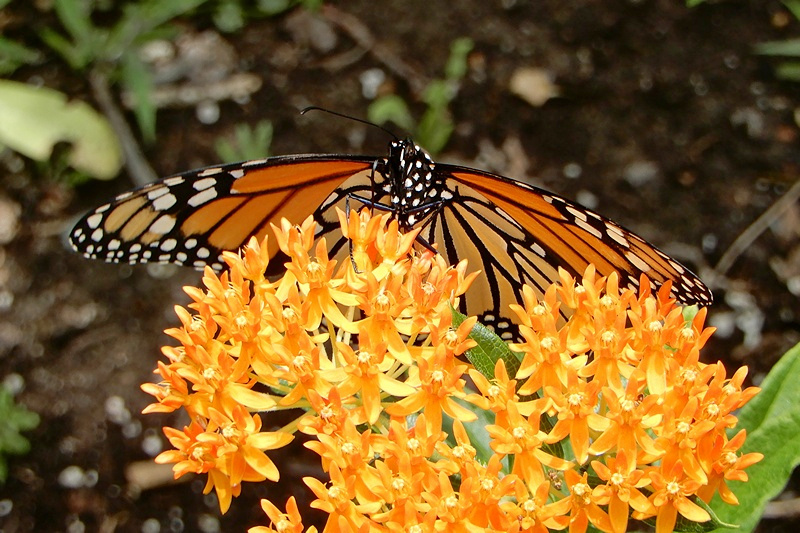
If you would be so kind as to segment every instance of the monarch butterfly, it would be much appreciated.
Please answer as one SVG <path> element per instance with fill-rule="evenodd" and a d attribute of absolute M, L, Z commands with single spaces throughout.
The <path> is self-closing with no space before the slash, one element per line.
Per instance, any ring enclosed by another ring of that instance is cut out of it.
<path fill-rule="evenodd" d="M 519 301 L 523 284 L 530 284 L 541 293 L 558 278 L 558 266 L 576 276 L 591 262 L 603 276 L 617 270 L 621 285 L 636 286 L 642 273 L 658 284 L 671 280 L 673 294 L 681 304 L 711 304 L 712 293 L 693 273 L 639 237 L 607 219 L 554 194 L 502 176 L 462 166 L 434 163 L 428 154 L 410 140 L 391 141 L 387 158 L 346 155 L 290 155 L 194 170 L 125 193 L 85 215 L 69 235 L 73 248 L 87 257 L 114 262 L 162 262 L 222 269 L 221 251 L 239 249 L 253 234 L 262 240 L 271 223 L 284 217 L 296 224 L 313 214 L 334 255 L 344 256 L 348 249 L 340 231 L 334 208 L 354 200 L 392 213 L 403 229 L 421 226 L 420 242 L 436 245 L 452 265 L 465 257 L 473 268 L 484 271 L 462 303 L 462 309 L 508 336 L 513 328 L 508 319 L 508 304 Z M 278 253 L 273 238 L 270 253 Z"/>

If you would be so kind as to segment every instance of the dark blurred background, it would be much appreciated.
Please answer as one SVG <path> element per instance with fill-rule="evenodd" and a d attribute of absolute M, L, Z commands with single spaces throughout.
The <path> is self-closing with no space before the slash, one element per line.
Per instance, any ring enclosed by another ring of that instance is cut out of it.
<path fill-rule="evenodd" d="M 358 153 L 384 155 L 388 138 L 381 130 L 321 113 L 298 114 L 310 104 L 383 123 L 401 136 L 409 132 L 440 161 L 467 164 L 533 183 L 586 205 L 628 227 L 696 271 L 715 291 L 709 322 L 719 330 L 706 349 L 703 360 L 750 366 L 750 379 L 757 384 L 780 356 L 800 339 L 800 209 L 791 198 L 737 253 L 725 254 L 734 241 L 794 185 L 798 170 L 798 71 L 784 42 L 800 35 L 792 4 L 770 1 L 681 2 L 677 0 L 561 1 L 492 0 L 381 2 L 199 0 L 120 2 L 97 0 L 0 0 L 0 148 L 0 252 L 0 377 L 18 405 L 40 415 L 40 425 L 25 433 L 32 445 L 27 455 L 8 455 L 8 479 L 0 489 L 1 531 L 239 531 L 266 521 L 257 500 L 269 496 L 281 507 L 291 493 L 305 506 L 312 497 L 299 478 L 319 473 L 316 458 L 298 443 L 277 455 L 283 477 L 279 483 L 247 486 L 223 518 L 213 496 L 202 496 L 203 478 L 169 484 L 170 471 L 152 467 L 150 460 L 167 445 L 159 427 L 186 423 L 178 417 L 141 416 L 149 400 L 138 385 L 149 380 L 167 338 L 161 331 L 178 323 L 171 307 L 188 301 L 180 286 L 199 283 L 199 273 L 179 268 L 117 266 L 87 261 L 67 250 L 64 236 L 80 213 L 148 179 L 220 162 L 292 153 Z M 793 530 L 791 515 L 762 521 L 762 530 Z M 8 81 L 53 89 L 63 94 L 35 92 Z M 793 497 L 797 482 L 792 480 L 784 497 Z"/>

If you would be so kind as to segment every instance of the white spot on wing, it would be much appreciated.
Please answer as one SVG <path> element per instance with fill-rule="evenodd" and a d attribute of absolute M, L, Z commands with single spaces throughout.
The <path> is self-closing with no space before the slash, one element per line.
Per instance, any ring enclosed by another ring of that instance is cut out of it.
<path fill-rule="evenodd" d="M 637 268 L 644 273 L 646 273 L 651 270 L 650 265 L 646 263 L 643 259 L 630 251 L 626 251 L 624 255 L 629 262 Z"/>
<path fill-rule="evenodd" d="M 171 194 L 166 194 L 168 195 L 161 196 L 154 201 L 153 202 L 153 208 L 157 211 L 163 211 L 168 209 L 174 206 L 177 202 L 175 195 Z"/>
<path fill-rule="evenodd" d="M 103 215 L 100 213 L 95 213 L 87 218 L 86 221 L 87 225 L 92 229 L 96 229 L 103 220 Z"/>
<path fill-rule="evenodd" d="M 197 181 L 192 184 L 192 186 L 195 190 L 202 191 L 214 186 L 218 181 L 214 178 L 205 178 Z"/>
<path fill-rule="evenodd" d="M 567 206 L 566 208 L 569 213 L 571 213 L 576 220 L 581 220 L 585 222 L 587 220 L 586 213 L 583 211 L 576 208 L 572 206 Z"/>
<path fill-rule="evenodd" d="M 214 167 L 212 168 L 208 168 L 197 174 L 197 176 L 202 177 L 210 176 L 213 175 L 218 174 L 222 172 L 222 168 L 218 167 Z"/>
<path fill-rule="evenodd" d="M 171 231 L 174 227 L 176 223 L 176 218 L 173 216 L 164 214 L 160 217 L 153 222 L 149 228 L 149 231 L 153 233 L 163 235 Z"/>
<path fill-rule="evenodd" d="M 209 188 L 198 193 L 192 196 L 187 202 L 190 206 L 195 207 L 204 204 L 209 201 L 213 199 L 217 196 L 217 190 L 213 188 Z"/>
<path fill-rule="evenodd" d="M 600 239 L 602 238 L 602 234 L 596 227 L 591 226 L 585 219 L 577 218 L 573 221 L 577 224 L 576 225 L 597 238 Z"/>
<path fill-rule="evenodd" d="M 148 192 L 147 196 L 150 201 L 154 200 L 168 193 L 170 188 L 162 185 Z"/>

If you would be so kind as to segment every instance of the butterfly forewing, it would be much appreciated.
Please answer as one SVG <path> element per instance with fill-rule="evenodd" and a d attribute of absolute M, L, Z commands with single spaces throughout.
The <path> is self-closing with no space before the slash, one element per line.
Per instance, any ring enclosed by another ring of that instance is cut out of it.
<path fill-rule="evenodd" d="M 336 159 L 325 156 L 287 156 L 261 161 L 207 168 L 168 178 L 162 181 L 122 195 L 89 213 L 78 222 L 70 236 L 73 247 L 88 257 L 114 262 L 166 262 L 201 267 L 207 264 L 221 269 L 220 252 L 227 250 L 237 250 L 253 235 L 261 239 L 268 233 L 270 222 L 278 224 L 282 216 L 297 224 L 314 212 L 341 184 L 351 178 L 364 179 L 374 160 L 370 158 Z M 273 238 L 271 253 L 278 252 Z"/>

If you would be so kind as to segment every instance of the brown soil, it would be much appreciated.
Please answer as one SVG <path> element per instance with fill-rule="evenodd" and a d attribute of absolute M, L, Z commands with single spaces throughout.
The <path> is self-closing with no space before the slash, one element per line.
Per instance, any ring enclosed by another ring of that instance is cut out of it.
<path fill-rule="evenodd" d="M 371 68 L 387 74 L 381 90 L 398 92 L 419 112 L 417 88 L 441 74 L 453 39 L 470 36 L 475 42 L 469 72 L 452 107 L 457 129 L 440 160 L 466 163 L 534 182 L 569 198 L 596 204 L 595 209 L 642 235 L 708 279 L 725 249 L 797 179 L 797 85 L 774 78 L 775 61 L 753 55 L 755 43 L 798 36 L 800 26 L 778 1 L 711 2 L 689 10 L 679 0 L 492 2 L 488 1 L 385 3 L 354 1 L 340 7 L 370 31 L 376 42 L 365 51 L 344 28 L 323 17 L 314 22 L 297 11 L 271 18 L 252 20 L 242 32 L 224 36 L 234 51 L 233 69 L 261 77 L 264 86 L 246 103 L 222 102 L 219 122 L 201 125 L 192 107 L 159 112 L 158 142 L 144 150 L 157 173 L 165 175 L 216 162 L 214 140 L 232 133 L 234 124 L 270 119 L 276 127 L 272 153 L 334 152 L 383 154 L 387 138 L 377 130 L 321 114 L 299 117 L 297 109 L 313 104 L 364 117 L 368 103 L 358 77 Z M 139 415 L 149 399 L 138 387 L 150 378 L 162 345 L 170 341 L 161 331 L 176 324 L 172 306 L 187 300 L 180 286 L 199 282 L 196 271 L 120 267 L 85 260 L 66 249 L 64 236 L 80 213 L 132 185 L 126 174 L 111 182 L 90 182 L 73 190 L 57 180 L 43 167 L 6 153 L 1 160 L 0 200 L 20 209 L 0 208 L 21 226 L 11 241 L 0 248 L 0 377 L 16 372 L 25 382 L 18 400 L 42 416 L 41 426 L 28 434 L 34 446 L 27 456 L 13 458 L 8 482 L 0 490 L 0 500 L 12 507 L 0 520 L 1 531 L 239 531 L 265 521 L 257 500 L 267 496 L 282 504 L 291 492 L 303 505 L 311 498 L 299 478 L 318 472 L 316 457 L 298 444 L 280 452 L 281 483 L 247 486 L 228 514 L 220 518 L 215 498 L 202 496 L 203 479 L 137 491 L 129 481 L 164 443 L 162 423 L 181 424 L 180 418 Z M 721 329 L 705 351 L 705 360 L 749 365 L 752 379 L 757 383 L 784 352 L 800 340 L 798 209 L 796 205 L 781 215 L 738 259 L 728 273 L 715 282 L 710 322 Z M 87 81 L 54 56 L 42 65 L 20 69 L 14 79 L 42 83 L 94 103 Z M 536 108 L 508 91 L 511 75 L 521 67 L 537 67 L 550 73 L 561 95 Z M 35 42 L 34 32 L 53 19 L 17 2 L 7 8 L 9 36 Z M 181 22 L 179 33 L 186 35 L 213 28 L 203 14 Z M 791 519 L 763 521 L 763 531 L 791 530 Z M 397 61 L 408 69 L 402 75 L 390 69 Z"/>

